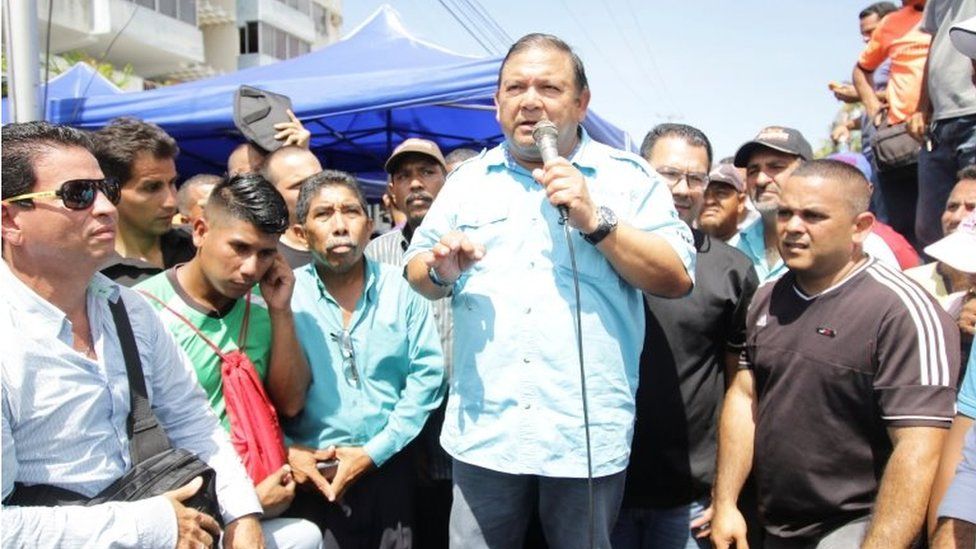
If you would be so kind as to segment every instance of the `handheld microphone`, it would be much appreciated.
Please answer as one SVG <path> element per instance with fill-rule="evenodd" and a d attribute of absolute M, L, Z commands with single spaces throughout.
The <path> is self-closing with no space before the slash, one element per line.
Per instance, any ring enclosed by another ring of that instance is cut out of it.
<path fill-rule="evenodd" d="M 548 120 L 540 120 L 535 124 L 532 134 L 533 139 L 540 153 L 543 163 L 547 163 L 559 157 L 558 148 L 558 129 L 554 123 Z M 557 207 L 560 214 L 559 224 L 565 224 L 568 219 L 568 210 L 566 206 L 561 205 Z"/>

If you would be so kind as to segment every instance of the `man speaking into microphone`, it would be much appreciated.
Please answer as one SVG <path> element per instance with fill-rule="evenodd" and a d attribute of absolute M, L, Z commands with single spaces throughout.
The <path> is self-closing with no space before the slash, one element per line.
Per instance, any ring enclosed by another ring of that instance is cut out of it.
<path fill-rule="evenodd" d="M 441 442 L 454 461 L 454 498 L 450 527 L 451 547 L 520 548 L 529 518 L 537 506 L 549 546 L 567 548 L 588 546 L 607 547 L 622 495 L 632 436 L 638 366 L 645 327 L 641 291 L 668 297 L 682 296 L 691 289 L 694 252 L 690 230 L 678 219 L 668 188 L 640 157 L 592 141 L 582 127 L 590 97 L 583 64 L 567 44 L 555 36 L 530 33 L 510 48 L 501 66 L 494 102 L 506 142 L 455 168 L 415 234 L 406 255 L 408 277 L 414 289 L 432 300 L 452 295 L 454 318 L 454 371 Z M 532 134 L 537 124 L 546 119 L 556 126 L 556 157 L 545 162 Z M 576 297 L 571 249 L 578 273 L 583 366 L 590 425 L 585 423 L 577 340 Z M 564 209 L 573 246 L 568 246 L 559 210 Z M 589 504 L 588 475 L 592 475 L 592 510 Z M 593 465 L 588 468 L 587 429 Z"/>

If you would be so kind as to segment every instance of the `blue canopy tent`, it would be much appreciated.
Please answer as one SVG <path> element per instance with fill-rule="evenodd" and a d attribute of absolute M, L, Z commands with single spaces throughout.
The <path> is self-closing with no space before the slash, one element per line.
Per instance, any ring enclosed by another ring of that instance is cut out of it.
<path fill-rule="evenodd" d="M 85 97 L 80 108 L 65 108 L 55 100 L 51 120 L 96 129 L 117 116 L 133 116 L 159 124 L 178 140 L 182 151 L 179 164 L 180 174 L 223 173 L 229 152 L 243 140 L 233 123 L 233 94 L 242 83 L 291 97 L 295 113 L 312 133 L 312 149 L 327 167 L 353 172 L 364 182 L 369 199 L 377 199 L 386 188 L 382 164 L 399 142 L 412 135 L 435 140 L 445 152 L 461 146 L 479 148 L 492 146 L 504 139 L 495 118 L 492 99 L 501 58 L 475 58 L 457 54 L 410 36 L 391 7 L 385 5 L 346 38 L 330 46 L 296 58 L 220 76 L 132 94 Z M 594 138 L 619 148 L 633 149 L 628 135 L 590 112 L 584 125 Z"/>
<path fill-rule="evenodd" d="M 50 120 L 59 119 L 63 117 L 72 118 L 77 115 L 76 110 L 80 108 L 80 98 L 124 93 L 123 91 L 88 64 L 79 62 L 64 72 L 50 79 L 47 85 L 48 107 L 46 119 Z M 1 118 L 4 123 L 13 121 L 8 98 L 3 98 Z M 42 85 L 37 91 L 37 101 L 39 105 L 42 101 L 45 91 Z"/>

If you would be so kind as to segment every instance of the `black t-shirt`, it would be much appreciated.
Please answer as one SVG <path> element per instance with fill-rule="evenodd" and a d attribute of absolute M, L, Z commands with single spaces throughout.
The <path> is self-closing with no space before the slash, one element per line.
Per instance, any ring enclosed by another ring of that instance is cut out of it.
<path fill-rule="evenodd" d="M 724 356 L 726 351 L 738 353 L 745 342 L 745 319 L 750 301 L 759 283 L 750 260 L 738 250 L 695 229 L 696 258 L 695 284 L 691 294 L 677 300 L 645 295 L 646 332 L 641 359 L 634 438 L 624 495 L 624 507 L 669 508 L 687 504 L 707 494 L 714 479 L 716 454 L 718 416 L 725 389 Z"/>
<path fill-rule="evenodd" d="M 164 268 L 160 268 L 140 259 L 134 258 L 126 258 L 116 255 L 100 272 L 119 284 L 130 287 L 175 265 L 187 262 L 195 256 L 196 250 L 193 244 L 192 237 L 186 230 L 175 228 L 163 234 L 160 239 Z"/>
<path fill-rule="evenodd" d="M 761 517 L 768 532 L 778 537 L 812 542 L 840 526 L 870 513 L 892 448 L 887 428 L 919 426 L 949 428 L 953 416 L 959 360 L 958 330 L 952 320 L 924 290 L 901 273 L 870 258 L 843 281 L 813 297 L 801 293 L 791 272 L 758 290 L 748 315 L 748 339 L 741 366 L 754 370 L 757 401 L 754 474 L 757 483 Z"/>
<path fill-rule="evenodd" d="M 279 240 L 277 247 L 279 252 L 291 268 L 294 269 L 301 267 L 310 263 L 312 259 L 311 253 L 307 250 L 303 250 L 292 247 L 284 243 Z"/>

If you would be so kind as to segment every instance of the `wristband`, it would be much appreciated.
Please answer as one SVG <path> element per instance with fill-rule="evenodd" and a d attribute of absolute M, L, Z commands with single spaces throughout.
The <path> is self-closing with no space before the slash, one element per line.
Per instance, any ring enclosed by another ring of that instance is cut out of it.
<path fill-rule="evenodd" d="M 449 288 L 453 287 L 454 283 L 449 283 L 444 281 L 437 275 L 436 270 L 431 266 L 428 271 L 428 276 L 432 283 L 437 286 L 443 288 Z"/>

